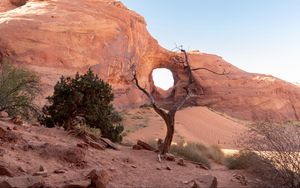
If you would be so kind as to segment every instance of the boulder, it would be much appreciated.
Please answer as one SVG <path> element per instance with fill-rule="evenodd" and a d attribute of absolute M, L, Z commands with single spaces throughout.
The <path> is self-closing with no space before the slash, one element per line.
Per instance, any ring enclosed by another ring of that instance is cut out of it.
<path fill-rule="evenodd" d="M 21 176 L 23 177 L 18 177 L 4 178 L 0 178 L 0 187 L 3 188 L 39 188 L 43 187 L 45 183 L 44 182 L 42 178 L 37 176 Z"/>
<path fill-rule="evenodd" d="M 216 185 L 218 185 L 217 178 L 213 176 L 209 175 L 206 175 L 202 176 L 194 180 L 192 180 L 192 188 L 215 188 L 219 187 Z"/>
<path fill-rule="evenodd" d="M 91 187 L 99 188 L 103 188 L 107 187 L 107 185 L 111 179 L 111 178 L 108 173 L 104 170 L 96 169 L 92 170 L 87 176 L 87 178 L 91 180 Z"/>

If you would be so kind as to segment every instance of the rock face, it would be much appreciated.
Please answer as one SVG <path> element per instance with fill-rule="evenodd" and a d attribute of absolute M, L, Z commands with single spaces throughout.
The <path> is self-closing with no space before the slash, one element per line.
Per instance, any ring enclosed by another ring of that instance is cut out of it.
<path fill-rule="evenodd" d="M 40 0 L 17 1 L 1 0 L 0 5 L 0 58 L 8 58 L 18 66 L 24 66 L 39 73 L 42 79 L 44 96 L 51 94 L 54 85 L 61 75 L 72 75 L 76 72 L 86 71 L 90 66 L 102 78 L 112 84 L 116 98 L 114 103 L 120 108 L 124 108 L 145 103 L 147 101 L 131 82 L 131 68 L 134 63 L 137 70 L 140 83 L 151 91 L 155 92 L 151 75 L 153 69 L 161 67 L 169 68 L 174 73 L 175 84 L 180 86 L 186 78 L 182 69 L 172 63 L 171 58 L 174 54 L 160 47 L 155 39 L 148 33 L 144 19 L 134 12 L 126 8 L 122 3 L 111 0 L 62 0 L 58 1 L 52 0 Z M 192 104 L 205 105 L 238 118 L 249 120 L 271 120 L 276 121 L 299 120 L 300 116 L 300 88 L 271 76 L 251 74 L 238 69 L 217 56 L 198 52 L 193 52 L 189 54 L 192 67 L 205 67 L 222 72 L 224 68 L 229 74 L 225 76 L 219 76 L 203 71 L 194 72 L 197 88 L 203 87 L 204 94 L 193 101 Z M 174 96 L 170 99 L 175 100 L 183 93 L 179 90 L 174 92 Z"/>

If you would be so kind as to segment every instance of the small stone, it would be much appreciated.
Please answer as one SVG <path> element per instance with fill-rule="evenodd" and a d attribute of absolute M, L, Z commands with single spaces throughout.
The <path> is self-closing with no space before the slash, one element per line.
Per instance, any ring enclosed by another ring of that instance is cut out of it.
<path fill-rule="evenodd" d="M 111 178 L 110 177 L 108 173 L 104 170 L 95 169 L 91 171 L 87 176 L 87 178 L 91 180 L 91 185 L 89 186 L 93 187 L 100 188 L 105 188 L 109 182 Z"/>
<path fill-rule="evenodd" d="M 164 156 L 165 159 L 169 161 L 175 161 L 175 156 L 169 153 L 166 153 Z"/>
<path fill-rule="evenodd" d="M 116 171 L 116 168 L 112 167 L 110 167 L 109 170 L 112 171 Z"/>
<path fill-rule="evenodd" d="M 217 179 L 216 177 L 209 175 L 203 175 L 205 176 L 200 176 L 200 177 L 194 180 L 192 180 L 193 183 L 192 188 L 201 188 L 205 187 L 210 188 L 217 188 L 217 183 L 218 185 Z"/>
<path fill-rule="evenodd" d="M 170 170 L 172 169 L 168 166 L 166 166 L 167 171 L 168 170 Z"/>
<path fill-rule="evenodd" d="M 133 165 L 130 166 L 133 168 L 137 168 L 137 166 Z"/>
<path fill-rule="evenodd" d="M 40 164 L 39 170 L 40 172 L 45 171 L 44 167 L 41 165 Z"/>
<path fill-rule="evenodd" d="M 182 158 L 178 160 L 177 164 L 181 166 L 186 166 L 186 165 L 183 159 Z"/>
<path fill-rule="evenodd" d="M 65 173 L 66 171 L 62 169 L 57 169 L 53 171 L 54 173 L 59 174 Z"/>
<path fill-rule="evenodd" d="M 88 180 L 80 180 L 82 181 L 77 181 L 69 183 L 63 186 L 63 188 L 86 188 L 90 186 L 90 181 Z"/>
<path fill-rule="evenodd" d="M 48 172 L 46 171 L 41 171 L 33 173 L 33 176 L 38 176 L 47 177 L 48 176 Z"/>
<path fill-rule="evenodd" d="M 77 143 L 77 146 L 81 148 L 86 149 L 88 148 L 88 144 L 84 143 Z"/>
<path fill-rule="evenodd" d="M 161 170 L 161 168 L 159 167 L 157 167 L 156 170 Z"/>
<path fill-rule="evenodd" d="M 101 144 L 97 142 L 91 141 L 89 143 L 90 146 L 96 149 L 101 150 L 105 150 L 105 146 L 104 146 Z"/>

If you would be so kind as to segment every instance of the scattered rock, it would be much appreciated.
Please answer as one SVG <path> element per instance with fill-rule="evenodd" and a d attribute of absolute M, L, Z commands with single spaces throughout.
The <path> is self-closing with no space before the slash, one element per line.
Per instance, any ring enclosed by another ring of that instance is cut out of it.
<path fill-rule="evenodd" d="M 38 127 L 42 126 L 38 123 L 34 123 L 30 125 L 37 127 Z"/>
<path fill-rule="evenodd" d="M 213 176 L 209 175 L 205 175 L 203 176 L 202 176 L 196 179 L 191 181 L 193 184 L 192 183 L 192 188 L 217 188 L 217 178 Z"/>
<path fill-rule="evenodd" d="M 133 168 L 137 168 L 137 166 L 133 165 L 130 166 Z"/>
<path fill-rule="evenodd" d="M 69 183 L 68 184 L 63 186 L 63 188 L 86 188 L 90 186 L 90 181 L 88 180 L 80 180 L 82 181 L 78 181 Z"/>
<path fill-rule="evenodd" d="M 101 140 L 106 143 L 108 148 L 111 148 L 115 150 L 119 150 L 118 146 L 115 144 L 110 140 L 106 138 L 101 137 L 100 140 Z"/>
<path fill-rule="evenodd" d="M 186 165 L 183 159 L 181 158 L 180 158 L 177 163 L 178 165 L 182 166 L 186 166 Z"/>
<path fill-rule="evenodd" d="M 105 146 L 101 145 L 101 144 L 94 141 L 90 141 L 88 144 L 92 147 L 99 150 L 105 150 Z"/>
<path fill-rule="evenodd" d="M 133 164 L 134 162 L 132 158 L 126 157 L 127 158 L 123 158 L 122 162 L 123 160 L 123 162 Z"/>
<path fill-rule="evenodd" d="M 143 149 L 151 151 L 155 151 L 156 149 L 150 145 L 140 140 L 138 140 L 137 143 L 137 145 L 140 145 Z"/>
<path fill-rule="evenodd" d="M 168 170 L 170 170 L 172 169 L 168 166 L 166 166 L 167 171 Z"/>
<path fill-rule="evenodd" d="M 142 146 L 138 145 L 133 145 L 132 149 L 135 150 L 142 150 L 144 148 Z"/>
<path fill-rule="evenodd" d="M 109 182 L 111 178 L 110 177 L 108 173 L 104 170 L 95 169 L 91 171 L 87 176 L 87 178 L 91 180 L 91 185 L 90 185 L 91 187 L 100 188 L 105 188 Z"/>
<path fill-rule="evenodd" d="M 67 172 L 65 170 L 61 169 L 57 169 L 52 172 L 56 174 L 61 174 Z"/>
<path fill-rule="evenodd" d="M 248 185 L 248 182 L 245 177 L 246 176 L 235 174 L 233 176 L 237 181 L 238 179 L 238 181 L 241 185 L 246 186 Z"/>
<path fill-rule="evenodd" d="M 88 148 L 88 144 L 84 143 L 77 143 L 77 146 L 81 148 L 86 149 Z"/>
<path fill-rule="evenodd" d="M 18 177 L 4 178 L 0 179 L 0 187 L 3 188 L 39 188 L 43 187 L 45 183 L 44 182 L 42 178 L 37 176 L 21 176 L 23 177 Z"/>
<path fill-rule="evenodd" d="M 48 172 L 46 171 L 41 171 L 33 173 L 33 176 L 38 176 L 47 177 L 48 176 Z"/>
<path fill-rule="evenodd" d="M 106 150 L 105 149 L 107 145 L 107 144 L 102 141 L 99 140 L 99 139 L 86 135 L 85 134 L 82 138 L 87 144 L 96 149 L 102 150 Z"/>
<path fill-rule="evenodd" d="M 39 171 L 45 171 L 45 168 L 41 165 L 40 164 Z"/>
<path fill-rule="evenodd" d="M 175 156 L 172 154 L 168 153 L 167 152 L 164 156 L 165 159 L 169 161 L 175 161 Z"/>
<path fill-rule="evenodd" d="M 9 116 L 7 112 L 3 111 L 1 111 L 0 114 L 0 118 L 8 118 Z"/>

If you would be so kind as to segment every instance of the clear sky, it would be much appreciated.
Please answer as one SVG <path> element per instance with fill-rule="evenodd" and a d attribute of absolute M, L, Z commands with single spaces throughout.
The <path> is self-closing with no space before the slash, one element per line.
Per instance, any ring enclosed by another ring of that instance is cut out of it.
<path fill-rule="evenodd" d="M 148 25 L 148 30 L 159 42 L 164 47 L 168 49 L 173 49 L 175 44 L 182 45 L 187 49 L 197 49 L 203 52 L 220 55 L 227 61 L 238 67 L 247 71 L 252 72 L 271 74 L 280 78 L 293 82 L 300 82 L 300 0 L 121 0 L 127 7 L 139 13 L 144 16 Z"/>

